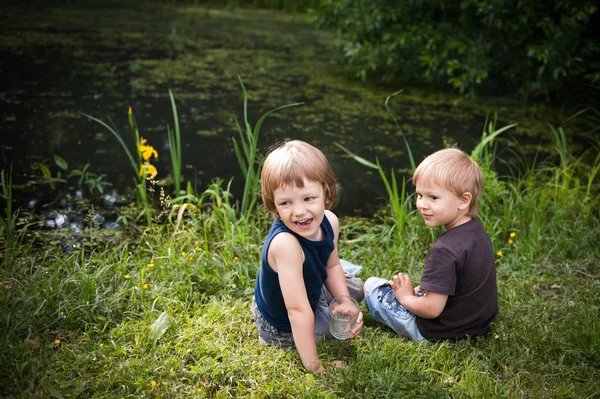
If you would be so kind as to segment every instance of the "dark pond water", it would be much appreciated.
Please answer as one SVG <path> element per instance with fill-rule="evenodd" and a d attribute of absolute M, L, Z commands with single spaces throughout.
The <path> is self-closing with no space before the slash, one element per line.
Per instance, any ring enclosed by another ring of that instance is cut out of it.
<path fill-rule="evenodd" d="M 127 123 L 127 109 L 131 105 L 142 134 L 158 151 L 158 179 L 165 178 L 171 173 L 166 125 L 174 126 L 168 90 L 173 90 L 179 113 L 183 146 L 184 179 L 192 182 L 198 192 L 203 192 L 214 178 L 234 179 L 234 193 L 239 197 L 242 179 L 230 139 L 237 135 L 233 117 L 242 120 L 242 92 L 236 76 L 243 77 L 250 96 L 249 111 L 251 124 L 266 110 L 294 102 L 304 102 L 302 106 L 281 110 L 264 121 L 259 145 L 263 152 L 272 144 L 287 139 L 303 139 L 325 151 L 344 190 L 336 212 L 342 215 L 371 215 L 385 203 L 386 193 L 376 172 L 367 169 L 346 156 L 332 143 L 339 142 L 368 160 L 379 158 L 386 170 L 410 168 L 402 134 L 406 135 L 416 161 L 449 142 L 469 151 L 478 143 L 488 112 L 499 112 L 499 126 L 519 121 L 520 126 L 512 131 L 524 148 L 547 139 L 548 132 L 537 115 L 517 105 L 484 103 L 438 92 L 398 86 L 366 85 L 355 79 L 350 68 L 335 64 L 332 33 L 315 31 L 302 17 L 275 12 L 239 9 L 225 10 L 188 7 L 177 8 L 130 2 L 85 2 L 13 2 L 2 6 L 0 29 L 0 94 L 1 110 L 0 141 L 2 167 L 6 170 L 12 165 L 15 183 L 43 181 L 39 165 L 44 163 L 54 174 L 59 170 L 52 159 L 55 153 L 67 161 L 72 171 L 90 163 L 89 171 L 105 175 L 117 191 L 131 197 L 126 190 L 132 188 L 132 170 L 119 144 L 105 129 L 81 116 L 84 112 L 114 125 L 133 150 Z M 30 190 L 15 190 L 16 200 L 31 207 L 40 202 L 40 185 L 32 184 Z M 399 126 L 395 125 L 384 105 L 386 97 L 401 88 L 405 91 L 390 102 Z"/>

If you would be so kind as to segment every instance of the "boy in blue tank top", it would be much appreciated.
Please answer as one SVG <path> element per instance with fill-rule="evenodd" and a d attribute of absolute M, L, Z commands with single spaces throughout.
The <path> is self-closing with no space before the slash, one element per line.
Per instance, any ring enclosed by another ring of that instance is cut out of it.
<path fill-rule="evenodd" d="M 330 338 L 328 304 L 332 298 L 342 295 L 350 295 L 360 303 L 362 299 L 362 285 L 360 280 L 345 273 L 341 266 L 337 248 L 339 222 L 335 214 L 328 210 L 336 201 L 338 186 L 331 168 L 323 153 L 312 145 L 301 141 L 289 141 L 270 153 L 263 164 L 261 176 L 261 191 L 263 202 L 268 211 L 276 218 L 265 241 L 262 253 L 260 270 L 257 277 L 252 310 L 259 333 L 260 342 L 281 347 L 295 346 L 305 367 L 310 371 L 319 372 L 324 370 L 317 352 L 316 341 Z M 363 316 L 361 312 L 351 334 L 351 339 L 358 334 L 363 324 Z M 331 366 L 338 367 L 344 363 L 336 360 Z"/>

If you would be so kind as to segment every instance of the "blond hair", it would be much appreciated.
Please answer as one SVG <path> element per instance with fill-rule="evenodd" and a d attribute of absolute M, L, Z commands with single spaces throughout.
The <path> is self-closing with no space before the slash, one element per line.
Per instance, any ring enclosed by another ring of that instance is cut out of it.
<path fill-rule="evenodd" d="M 413 175 L 412 181 L 415 186 L 422 180 L 432 182 L 449 190 L 459 197 L 467 192 L 471 193 L 472 197 L 467 213 L 468 215 L 473 217 L 477 215 L 479 211 L 478 201 L 484 188 L 484 179 L 481 170 L 475 161 L 467 154 L 457 148 L 448 148 L 436 152 L 430 155 L 418 166 Z"/>
<path fill-rule="evenodd" d="M 278 217 L 274 200 L 274 191 L 280 188 L 289 186 L 304 187 L 304 179 L 314 182 L 323 184 L 326 208 L 332 207 L 337 198 L 339 188 L 332 170 L 324 154 L 317 148 L 305 142 L 298 140 L 286 142 L 270 152 L 263 164 L 261 175 L 261 194 L 264 205 L 271 214 Z"/>

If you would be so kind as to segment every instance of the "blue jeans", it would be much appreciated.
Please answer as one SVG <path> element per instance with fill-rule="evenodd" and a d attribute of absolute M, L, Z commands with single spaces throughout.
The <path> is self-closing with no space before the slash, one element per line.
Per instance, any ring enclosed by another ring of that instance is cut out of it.
<path fill-rule="evenodd" d="M 399 335 L 405 336 L 412 340 L 417 341 L 425 340 L 417 328 L 416 315 L 409 311 L 400 304 L 396 298 L 388 280 L 375 277 L 371 277 L 366 280 L 365 285 L 365 303 L 372 317 L 377 321 L 389 327 Z"/>

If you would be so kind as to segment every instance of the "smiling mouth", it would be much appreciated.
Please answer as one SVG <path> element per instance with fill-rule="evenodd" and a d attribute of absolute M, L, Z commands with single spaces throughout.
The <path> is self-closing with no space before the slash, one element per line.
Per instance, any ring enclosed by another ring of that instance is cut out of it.
<path fill-rule="evenodd" d="M 294 224 L 300 228 L 305 229 L 309 227 L 312 223 L 313 219 L 305 219 L 303 220 L 302 220 L 294 222 Z"/>

